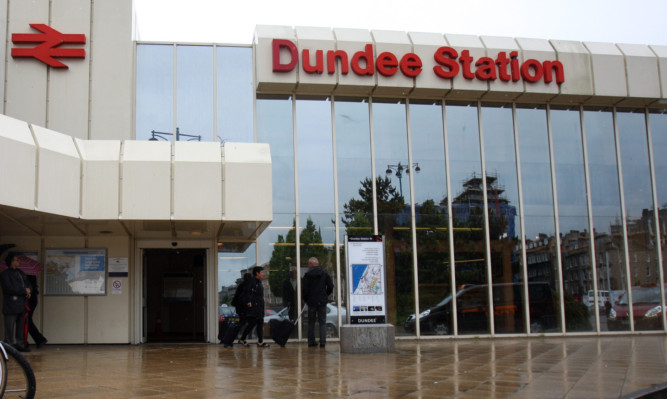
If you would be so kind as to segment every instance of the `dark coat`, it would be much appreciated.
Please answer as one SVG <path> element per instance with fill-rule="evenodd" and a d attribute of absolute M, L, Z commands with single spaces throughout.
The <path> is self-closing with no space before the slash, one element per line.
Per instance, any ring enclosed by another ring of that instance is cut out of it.
<path fill-rule="evenodd" d="M 263 318 L 265 305 L 264 298 L 264 291 L 262 281 L 253 277 L 244 285 L 243 303 L 246 307 L 245 312 L 245 317 Z M 247 303 L 252 303 L 252 307 L 247 307 Z"/>
<path fill-rule="evenodd" d="M 324 305 L 328 302 L 328 296 L 332 294 L 333 290 L 333 282 L 330 276 L 319 266 L 310 269 L 304 276 L 302 280 L 302 299 L 308 304 L 309 308 Z"/>
<path fill-rule="evenodd" d="M 26 288 L 31 288 L 31 285 L 25 273 L 19 269 L 9 268 L 0 274 L 0 282 L 3 292 L 3 306 L 2 310 L 3 314 L 21 314 L 25 312 L 26 292 Z"/>

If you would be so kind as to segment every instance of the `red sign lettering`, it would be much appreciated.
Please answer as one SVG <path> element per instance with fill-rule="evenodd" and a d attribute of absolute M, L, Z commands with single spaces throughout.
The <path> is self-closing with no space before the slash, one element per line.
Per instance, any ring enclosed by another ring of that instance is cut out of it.
<path fill-rule="evenodd" d="M 23 43 L 40 43 L 36 46 L 31 48 L 12 48 L 11 53 L 12 57 L 17 58 L 35 58 L 54 68 L 68 68 L 67 65 L 57 60 L 56 58 L 85 58 L 85 49 L 61 48 L 57 47 L 63 44 L 86 44 L 86 39 L 84 34 L 64 34 L 44 24 L 29 24 L 32 28 L 37 30 L 42 33 L 22 34 L 12 34 L 12 41 L 14 44 Z"/>
<path fill-rule="evenodd" d="M 443 79 L 452 79 L 461 74 L 466 80 L 471 80 L 517 82 L 521 80 L 531 83 L 542 81 L 549 84 L 555 80 L 558 85 L 564 82 L 564 68 L 561 62 L 556 60 L 539 61 L 534 59 L 528 59 L 520 64 L 517 51 L 505 52 L 499 52 L 496 58 L 482 57 L 476 60 L 468 50 L 459 51 L 447 46 L 437 48 L 433 58 L 437 64 L 433 69 L 434 74 Z M 372 76 L 376 72 L 385 77 L 395 76 L 398 71 L 408 78 L 416 78 L 422 71 L 422 62 L 417 54 L 407 53 L 400 58 L 390 52 L 381 52 L 375 60 L 372 44 L 366 44 L 364 50 L 354 53 L 351 60 L 345 50 L 329 50 L 326 54 L 326 73 L 332 75 L 339 69 L 340 75 L 347 75 L 350 69 L 358 76 Z M 273 72 L 291 72 L 299 64 L 298 48 L 291 40 L 273 39 Z M 302 70 L 308 74 L 324 74 L 324 50 L 315 50 L 315 60 L 312 59 L 311 50 L 302 49 Z M 280 63 L 280 55 L 286 49 L 289 53 L 289 63 Z"/>

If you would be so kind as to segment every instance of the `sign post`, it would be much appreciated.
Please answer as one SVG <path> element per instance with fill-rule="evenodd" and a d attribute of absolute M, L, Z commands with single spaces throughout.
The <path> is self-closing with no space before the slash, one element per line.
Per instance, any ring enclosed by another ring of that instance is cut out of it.
<path fill-rule="evenodd" d="M 385 353 L 394 351 L 395 327 L 390 324 L 386 324 L 387 317 L 386 310 L 386 291 L 385 251 L 383 236 L 345 236 L 345 247 L 348 282 L 348 324 L 341 326 L 341 353 Z"/>

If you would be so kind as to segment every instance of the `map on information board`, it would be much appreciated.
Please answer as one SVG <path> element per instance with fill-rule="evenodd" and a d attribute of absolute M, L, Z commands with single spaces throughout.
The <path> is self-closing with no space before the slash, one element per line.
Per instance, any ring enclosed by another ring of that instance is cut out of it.
<path fill-rule="evenodd" d="M 382 266 L 378 264 L 352 264 L 353 272 L 353 293 L 356 295 L 383 295 L 382 284 Z"/>
<path fill-rule="evenodd" d="M 47 250 L 45 258 L 45 274 L 44 295 L 106 295 L 106 249 L 74 249 L 72 250 Z"/>

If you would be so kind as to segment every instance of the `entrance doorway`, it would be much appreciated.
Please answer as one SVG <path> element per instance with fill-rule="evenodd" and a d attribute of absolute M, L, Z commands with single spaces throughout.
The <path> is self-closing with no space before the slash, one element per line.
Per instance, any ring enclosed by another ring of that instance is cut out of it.
<path fill-rule="evenodd" d="M 205 294 L 206 280 L 206 249 L 145 249 L 143 256 L 143 289 L 145 300 L 143 325 L 146 342 L 205 342 L 206 336 L 206 301 Z"/>

